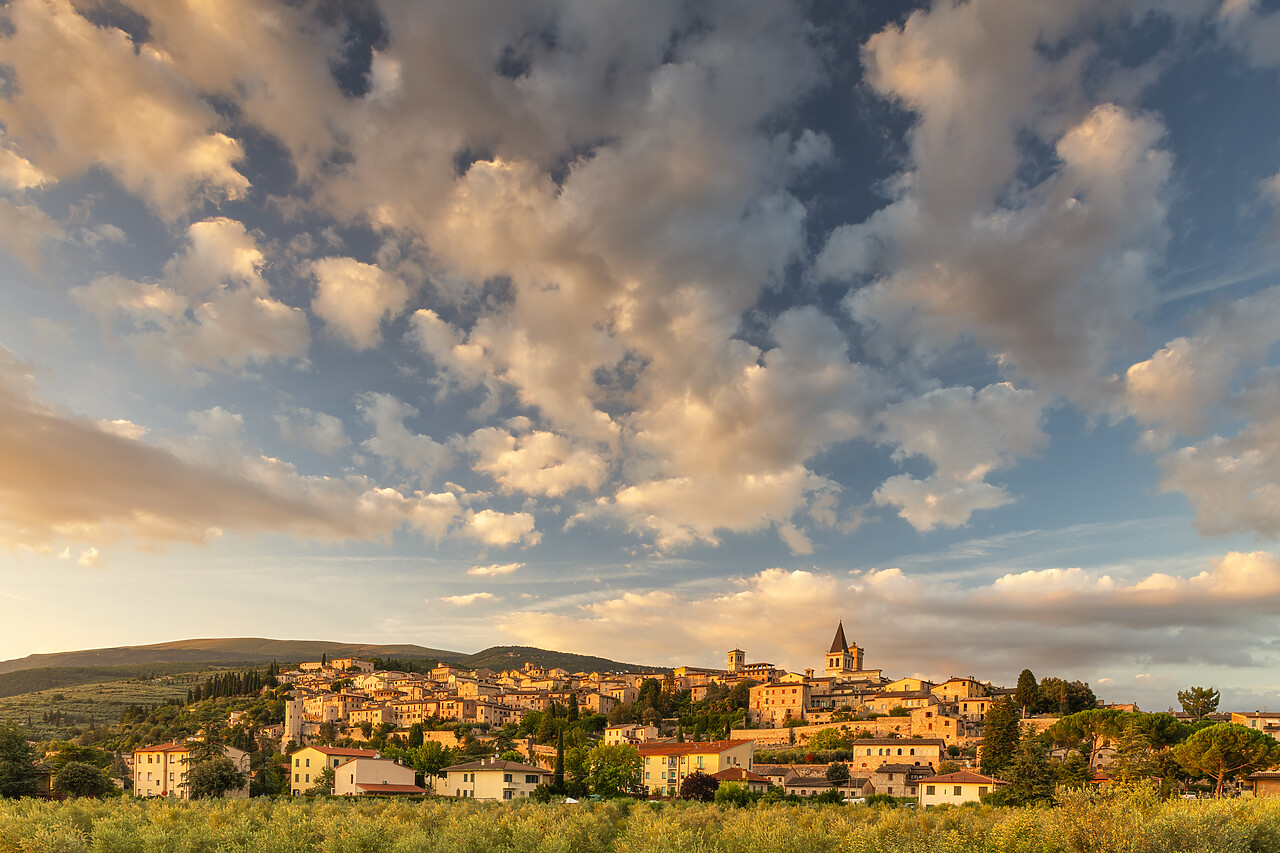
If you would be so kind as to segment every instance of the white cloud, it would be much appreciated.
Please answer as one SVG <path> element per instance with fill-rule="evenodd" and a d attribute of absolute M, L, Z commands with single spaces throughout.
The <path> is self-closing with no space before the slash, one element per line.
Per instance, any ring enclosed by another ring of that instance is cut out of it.
<path fill-rule="evenodd" d="M 96 569 L 101 567 L 101 559 L 99 551 L 96 547 L 89 547 L 82 551 L 77 561 L 77 565 L 87 568 Z"/>
<path fill-rule="evenodd" d="M 496 547 L 504 547 L 519 545 L 526 547 L 536 545 L 541 539 L 541 535 L 535 528 L 535 521 L 532 515 L 526 512 L 504 513 L 495 510 L 485 509 L 471 515 L 466 524 L 466 534 L 486 545 Z"/>
<path fill-rule="evenodd" d="M 293 407 L 274 416 L 280 435 L 283 440 L 325 455 L 331 456 L 351 444 L 340 418 L 321 412 L 316 412 L 304 407 Z"/>
<path fill-rule="evenodd" d="M 357 407 L 364 419 L 374 427 L 374 435 L 361 445 L 391 466 L 412 473 L 423 483 L 429 483 L 441 469 L 450 464 L 453 455 L 449 448 L 428 436 L 413 432 L 406 425 L 405 420 L 419 416 L 418 410 L 389 394 L 367 393 L 357 399 Z"/>
<path fill-rule="evenodd" d="M 467 606 L 475 603 L 481 601 L 495 600 L 497 598 L 493 594 L 485 592 L 475 592 L 477 593 L 462 594 L 442 597 L 440 600 L 447 603 L 459 606 Z"/>
<path fill-rule="evenodd" d="M 598 489 L 606 473 L 607 461 L 589 448 L 574 446 L 567 438 L 545 431 L 532 431 L 518 436 L 497 428 L 490 427 L 475 431 L 467 440 L 467 448 L 477 456 L 474 469 L 491 475 L 504 492 L 520 492 L 557 497 L 575 488 Z"/>
<path fill-rule="evenodd" d="M 318 282 L 318 292 L 311 309 L 341 337 L 357 349 L 370 349 L 381 344 L 381 322 L 399 315 L 408 301 L 409 289 L 400 279 L 375 265 L 365 264 L 350 258 L 327 258 L 313 263 L 312 270 Z"/>
<path fill-rule="evenodd" d="M 159 214 L 177 220 L 192 202 L 207 196 L 215 200 L 242 196 L 250 184 L 234 167 L 244 154 L 240 144 L 220 131 L 221 119 L 174 67 L 171 56 L 147 43 L 136 48 L 121 30 L 95 26 L 77 13 L 68 1 L 13 3 L 6 13 L 14 34 L 6 38 L 6 63 L 13 69 L 12 95 L 0 100 L 0 118 L 8 139 L 21 144 L 24 157 L 42 175 L 59 180 L 80 175 L 95 165 L 107 169 L 125 188 L 146 200 Z"/>
<path fill-rule="evenodd" d="M 475 566 L 467 571 L 467 575 L 480 576 L 499 576 L 511 574 L 525 567 L 526 563 L 516 562 L 515 563 L 497 564 L 491 564 L 487 566 Z"/>
<path fill-rule="evenodd" d="M 242 223 L 219 217 L 190 225 L 184 247 L 166 264 L 162 279 L 150 284 L 113 275 L 99 277 L 86 286 L 72 289 L 72 297 L 98 317 L 108 334 L 117 334 L 130 345 L 143 361 L 164 366 L 179 374 L 191 365 L 216 370 L 237 370 L 253 363 L 305 357 L 309 340 L 309 327 L 304 313 L 272 297 L 260 271 L 265 257 Z"/>

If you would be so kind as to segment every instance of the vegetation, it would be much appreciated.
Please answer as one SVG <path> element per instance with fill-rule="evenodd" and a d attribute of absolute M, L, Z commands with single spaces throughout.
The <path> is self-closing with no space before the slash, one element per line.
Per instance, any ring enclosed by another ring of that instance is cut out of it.
<path fill-rule="evenodd" d="M 703 802 L 710 802 L 714 799 L 720 783 L 710 775 L 700 770 L 696 770 L 684 777 L 680 784 L 679 795 L 681 799 Z"/>
<path fill-rule="evenodd" d="M 52 787 L 56 791 L 75 797 L 100 797 L 116 789 L 104 770 L 92 764 L 76 761 L 70 761 L 63 765 L 55 774 Z"/>
<path fill-rule="evenodd" d="M 11 724 L 0 723 L 0 797 L 22 797 L 35 792 L 36 772 L 33 753 L 22 730 Z"/>
<path fill-rule="evenodd" d="M 1190 773 L 1215 779 L 1215 797 L 1221 792 L 1225 779 L 1235 774 L 1245 774 L 1280 764 L 1280 743 L 1268 735 L 1248 727 L 1227 723 L 1222 723 L 1198 730 L 1173 750 L 1174 758 Z"/>
<path fill-rule="evenodd" d="M 1184 691 L 1178 691 L 1177 698 L 1184 712 L 1193 717 L 1197 722 L 1201 721 L 1207 716 L 1216 712 L 1218 708 L 1220 699 L 1220 692 L 1212 688 L 1193 686 Z"/>
<path fill-rule="evenodd" d="M 58 803 L 29 800 L 0 802 L 0 851 L 54 850 L 67 851 L 216 850 L 226 853 L 318 853 L 332 851 L 469 851 L 527 851 L 531 853 L 649 853 L 736 853 L 750 851 L 918 851 L 1002 853 L 1242 853 L 1280 849 L 1280 802 L 1273 800 L 1161 801 L 1149 786 L 1122 790 L 1063 792 L 1052 809 L 1010 809 L 979 805 L 923 811 L 875 806 L 763 804 L 748 808 L 690 803 L 656 808 L 628 801 L 558 805 L 483 803 L 464 801 L 233 800 L 189 803 L 125 800 L 83 800 Z"/>

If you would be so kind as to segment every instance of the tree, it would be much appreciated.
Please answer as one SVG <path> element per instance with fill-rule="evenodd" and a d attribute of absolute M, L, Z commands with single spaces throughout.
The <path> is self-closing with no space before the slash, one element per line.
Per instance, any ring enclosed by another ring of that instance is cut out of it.
<path fill-rule="evenodd" d="M 1114 709 L 1100 709 L 1096 708 L 1064 716 L 1046 730 L 1056 745 L 1075 748 L 1087 743 L 1087 750 L 1091 757 L 1103 743 L 1119 736 L 1122 731 L 1128 716 L 1125 712 Z"/>
<path fill-rule="evenodd" d="M 55 775 L 52 789 L 76 797 L 100 797 L 109 792 L 114 786 L 104 770 L 92 764 L 79 761 L 71 761 L 64 764 Z"/>
<path fill-rule="evenodd" d="M 984 719 L 980 755 L 980 770 L 985 775 L 1002 778 L 1002 773 L 1013 757 L 1019 743 L 1019 712 L 1012 699 L 1007 695 L 990 704 Z"/>
<path fill-rule="evenodd" d="M 720 782 L 701 770 L 696 770 L 684 777 L 679 788 L 679 798 L 703 802 L 713 801 Z"/>
<path fill-rule="evenodd" d="M 422 723 L 414 723 L 409 730 L 407 744 L 410 748 L 414 748 L 422 746 L 424 739 L 424 731 Z"/>
<path fill-rule="evenodd" d="M 33 754 L 24 734 L 17 726 L 7 723 L 0 723 L 0 797 L 17 797 L 35 794 L 37 774 Z"/>
<path fill-rule="evenodd" d="M 616 797 L 629 793 L 639 787 L 641 779 L 642 760 L 637 749 L 629 744 L 608 745 L 601 743 L 590 750 L 587 761 L 587 781 L 593 793 L 604 798 Z"/>
<path fill-rule="evenodd" d="M 247 780 L 246 774 L 239 770 L 234 761 L 225 755 L 193 766 L 190 770 L 188 777 L 189 794 L 192 799 L 219 798 L 224 796 L 227 792 L 243 788 Z"/>
<path fill-rule="evenodd" d="M 826 770 L 825 776 L 827 780 L 837 787 L 841 787 L 848 784 L 850 777 L 850 772 L 848 766 L 841 762 L 834 762 L 829 764 Z"/>
<path fill-rule="evenodd" d="M 335 777 L 334 767 L 326 765 L 319 773 L 315 775 L 313 785 L 302 793 L 311 796 L 332 794 Z"/>
<path fill-rule="evenodd" d="M 1106 775 L 1113 780 L 1128 783 L 1155 775 L 1155 765 L 1152 759 L 1152 742 L 1144 729 L 1136 720 L 1132 719 L 1126 722 L 1120 735 L 1116 741 L 1116 752 L 1112 760 L 1105 768 Z"/>
<path fill-rule="evenodd" d="M 552 784 L 552 790 L 557 794 L 565 794 L 565 751 L 563 731 L 557 737 L 557 745 L 555 765 Z"/>
<path fill-rule="evenodd" d="M 1220 692 L 1212 688 L 1206 687 L 1193 686 L 1184 691 L 1178 691 L 1177 698 L 1184 712 L 1193 717 L 1196 722 L 1200 722 L 1207 716 L 1216 712 L 1220 702 Z"/>
<path fill-rule="evenodd" d="M 715 791 L 714 800 L 717 805 L 726 806 L 745 807 L 751 804 L 752 796 L 746 784 L 738 782 L 726 782 L 720 784 Z"/>
<path fill-rule="evenodd" d="M 1214 795 L 1219 796 L 1225 779 L 1240 772 L 1251 772 L 1272 767 L 1280 763 L 1280 744 L 1269 736 L 1255 729 L 1231 723 L 1220 723 L 1199 730 L 1173 749 L 1174 757 L 1190 774 L 1209 777 L 1216 781 Z"/>
<path fill-rule="evenodd" d="M 580 709 L 576 693 L 571 693 L 570 695 L 566 719 L 570 723 L 574 723 L 578 721 L 580 717 Z"/>
<path fill-rule="evenodd" d="M 1046 677 L 1040 681 L 1038 689 L 1039 696 L 1036 707 L 1037 712 L 1064 716 L 1097 707 L 1096 697 L 1088 684 L 1077 681 L 1070 682 L 1054 677 Z"/>
<path fill-rule="evenodd" d="M 1055 785 L 1071 788 L 1081 788 L 1088 783 L 1092 775 L 1088 759 L 1081 752 L 1073 751 L 1061 762 L 1054 766 Z"/>
<path fill-rule="evenodd" d="M 1011 784 L 999 788 L 1005 805 L 1025 805 L 1052 800 L 1055 779 L 1053 771 L 1049 765 L 1046 747 L 1037 736 L 1028 733 L 1020 742 L 1015 753 L 1005 768 L 1004 779 Z"/>
<path fill-rule="evenodd" d="M 1027 716 L 1028 709 L 1035 706 L 1039 697 L 1038 685 L 1034 675 L 1030 669 L 1024 669 L 1019 675 L 1013 701 L 1022 709 L 1023 718 Z"/>

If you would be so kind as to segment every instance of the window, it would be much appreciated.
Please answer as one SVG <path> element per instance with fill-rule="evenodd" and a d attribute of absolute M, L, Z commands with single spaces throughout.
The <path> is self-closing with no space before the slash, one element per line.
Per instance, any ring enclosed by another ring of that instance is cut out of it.
<path fill-rule="evenodd" d="M 529 774 L 525 776 L 525 782 L 528 784 L 538 784 L 539 780 L 539 776 L 535 774 Z"/>
<path fill-rule="evenodd" d="M 304 782 L 309 783 L 309 774 L 305 774 L 304 777 Z"/>
<path fill-rule="evenodd" d="M 953 787 L 953 796 L 962 796 L 962 788 L 959 784 Z"/>
<path fill-rule="evenodd" d="M 988 793 L 988 786 L 979 786 L 978 791 L 980 796 L 984 795 Z"/>
<path fill-rule="evenodd" d="M 909 754 L 913 756 L 915 755 L 915 751 L 914 748 L 911 748 Z"/>
<path fill-rule="evenodd" d="M 935 786 L 929 784 L 926 788 L 926 795 L 931 796 L 935 795 Z"/>
<path fill-rule="evenodd" d="M 300 774 L 296 773 L 294 775 L 294 780 L 292 780 L 296 783 L 300 781 L 300 777 L 299 779 Z"/>
<path fill-rule="evenodd" d="M 306 760 L 306 764 L 305 766 L 309 767 L 310 765 L 310 760 L 308 757 Z"/>
<path fill-rule="evenodd" d="M 509 800 L 513 798 L 513 791 L 509 790 L 503 790 L 503 800 Z"/>
<path fill-rule="evenodd" d="M 504 783 L 510 783 L 514 780 L 512 774 L 508 773 L 504 773 L 503 779 Z"/>

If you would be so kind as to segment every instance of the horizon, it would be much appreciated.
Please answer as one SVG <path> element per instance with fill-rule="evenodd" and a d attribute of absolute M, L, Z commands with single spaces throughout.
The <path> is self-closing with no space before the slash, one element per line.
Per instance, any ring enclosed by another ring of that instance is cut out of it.
<path fill-rule="evenodd" d="M 873 667 L 904 675 L 967 671 L 1010 685 L 1022 669 L 1089 683 L 1098 695 L 1155 707 L 1192 684 L 1220 689 L 1224 707 L 1264 707 L 1280 698 L 1280 496 L 1280 113 L 1280 13 L 1251 0 L 1105 0 L 827 3 L 786 0 L 601 6 L 549 0 L 468 5 L 112 2 L 14 0 L 3 11 L 0 121 L 0 656 L 164 642 L 170 636 L 307 635 L 332 625 L 356 640 L 447 648 L 523 645 L 668 666 L 716 666 L 729 647 L 803 673 L 840 618 Z"/>

